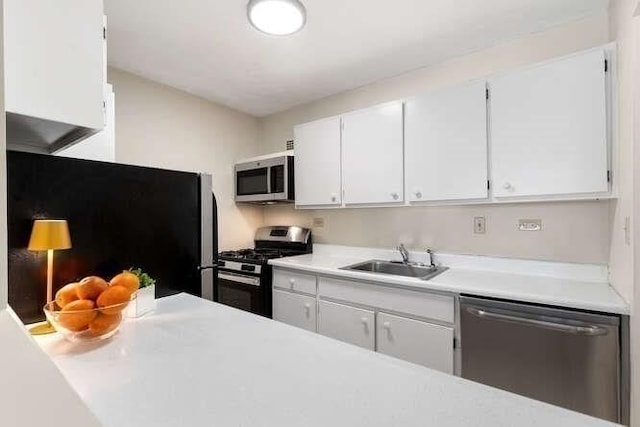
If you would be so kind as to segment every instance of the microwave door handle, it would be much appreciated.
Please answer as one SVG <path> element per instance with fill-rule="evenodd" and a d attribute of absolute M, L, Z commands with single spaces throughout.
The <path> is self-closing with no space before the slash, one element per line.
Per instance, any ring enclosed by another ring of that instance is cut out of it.
<path fill-rule="evenodd" d="M 267 168 L 267 194 L 271 194 L 272 192 L 271 180 L 272 172 L 272 168 L 273 167 L 269 166 Z"/>

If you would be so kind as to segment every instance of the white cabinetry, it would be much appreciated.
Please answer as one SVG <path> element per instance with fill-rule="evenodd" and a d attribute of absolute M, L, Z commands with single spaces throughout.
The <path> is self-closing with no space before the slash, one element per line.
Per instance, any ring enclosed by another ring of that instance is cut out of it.
<path fill-rule="evenodd" d="M 372 282 L 348 280 L 273 268 L 273 319 L 355 345 L 448 373 L 454 373 L 455 299 L 452 295 L 401 289 Z M 301 294 L 313 292 L 313 295 Z"/>
<path fill-rule="evenodd" d="M 593 51 L 489 78 L 490 94 L 491 146 L 493 194 L 497 197 L 515 197 L 569 195 L 604 193 L 609 190 L 607 175 L 608 166 L 607 109 L 605 54 L 602 49 Z"/>
<path fill-rule="evenodd" d="M 486 108 L 486 81 L 481 81 L 462 86 L 423 95 L 407 100 L 405 104 L 405 151 L 406 199 L 411 202 L 476 199 L 485 199 L 488 195 L 487 123 Z"/>
<path fill-rule="evenodd" d="M 103 130 L 81 141 L 59 151 L 54 154 L 58 156 L 106 162 L 115 162 L 115 99 L 111 84 L 107 86 L 105 96 L 106 111 L 105 112 L 105 126 Z"/>
<path fill-rule="evenodd" d="M 401 102 L 394 102 L 362 110 L 356 111 L 343 116 L 342 147 L 343 198 L 345 205 L 379 204 L 400 203 L 404 201 L 403 176 L 403 107 Z"/>
<path fill-rule="evenodd" d="M 316 302 L 315 297 L 296 294 L 273 289 L 273 318 L 278 321 L 304 329 L 311 331 L 316 331 Z"/>
<path fill-rule="evenodd" d="M 92 129 L 103 129 L 103 93 L 104 79 L 103 38 L 103 0 L 4 0 L 5 45 L 5 102 L 7 112 Z"/>
<path fill-rule="evenodd" d="M 274 269 L 273 274 L 273 286 L 285 290 L 304 293 L 314 295 L 316 294 L 316 275 L 300 273 L 286 270 Z"/>
<path fill-rule="evenodd" d="M 341 120 L 339 116 L 300 125 L 294 128 L 295 140 L 295 184 L 296 206 L 300 207 L 311 206 L 340 206 L 342 202 L 341 171 Z"/>
<path fill-rule="evenodd" d="M 377 351 L 389 355 L 447 373 L 453 374 L 454 360 L 454 332 L 453 328 L 438 325 L 384 313 L 377 313 Z"/>
<path fill-rule="evenodd" d="M 318 332 L 322 335 L 327 336 L 362 347 L 372 350 L 375 350 L 375 313 L 372 311 L 320 300 L 318 308 Z"/>

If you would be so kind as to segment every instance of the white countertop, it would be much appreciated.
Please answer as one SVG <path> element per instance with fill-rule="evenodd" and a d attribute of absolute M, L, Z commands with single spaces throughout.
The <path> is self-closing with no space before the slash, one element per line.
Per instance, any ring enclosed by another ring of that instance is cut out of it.
<path fill-rule="evenodd" d="M 450 427 L 459 426 L 558 426 L 571 427 L 610 426 L 614 424 L 431 370 L 225 306 L 184 294 L 159 299 L 157 311 L 140 319 L 126 321 L 113 339 L 97 344 L 69 344 L 57 335 L 38 338 L 38 342 L 105 427 L 217 426 L 275 427 L 302 426 L 397 427 L 426 426 Z"/>
<path fill-rule="evenodd" d="M 268 262 L 274 266 L 318 274 L 335 276 L 347 279 L 363 280 L 385 285 L 412 289 L 475 295 L 579 309 L 626 315 L 630 314 L 629 304 L 607 283 L 599 266 L 564 264 L 537 261 L 507 260 L 485 257 L 476 257 L 441 255 L 442 264 L 451 268 L 430 280 L 426 281 L 414 278 L 345 270 L 340 268 L 374 258 L 389 259 L 393 251 L 373 250 L 316 245 L 312 254 L 276 259 Z M 321 250 L 315 251 L 316 246 Z"/>

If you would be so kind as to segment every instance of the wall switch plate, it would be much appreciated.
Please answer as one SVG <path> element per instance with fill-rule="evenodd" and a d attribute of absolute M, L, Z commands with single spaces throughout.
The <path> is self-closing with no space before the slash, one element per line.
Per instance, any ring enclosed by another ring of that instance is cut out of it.
<path fill-rule="evenodd" d="M 325 222 L 324 218 L 320 217 L 314 217 L 312 220 L 312 227 L 315 228 L 323 228 L 325 224 Z"/>
<path fill-rule="evenodd" d="M 474 227 L 474 234 L 485 234 L 486 232 L 486 217 L 474 217 L 473 221 Z"/>
<path fill-rule="evenodd" d="M 518 223 L 519 230 L 522 231 L 540 231 L 542 228 L 542 221 L 539 219 L 520 219 Z"/>

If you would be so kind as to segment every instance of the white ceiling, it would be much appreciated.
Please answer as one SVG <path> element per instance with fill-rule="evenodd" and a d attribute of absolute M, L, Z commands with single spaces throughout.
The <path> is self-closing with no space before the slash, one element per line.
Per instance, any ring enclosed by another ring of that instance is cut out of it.
<path fill-rule="evenodd" d="M 246 0 L 105 0 L 109 31 L 108 60 L 111 65 L 195 94 L 257 116 L 263 116 L 323 97 L 441 61 L 511 38 L 590 15 L 606 12 L 609 0 L 301 0 L 307 9 L 307 25 L 301 32 L 285 37 L 268 36 L 255 30 L 246 19 Z"/>

